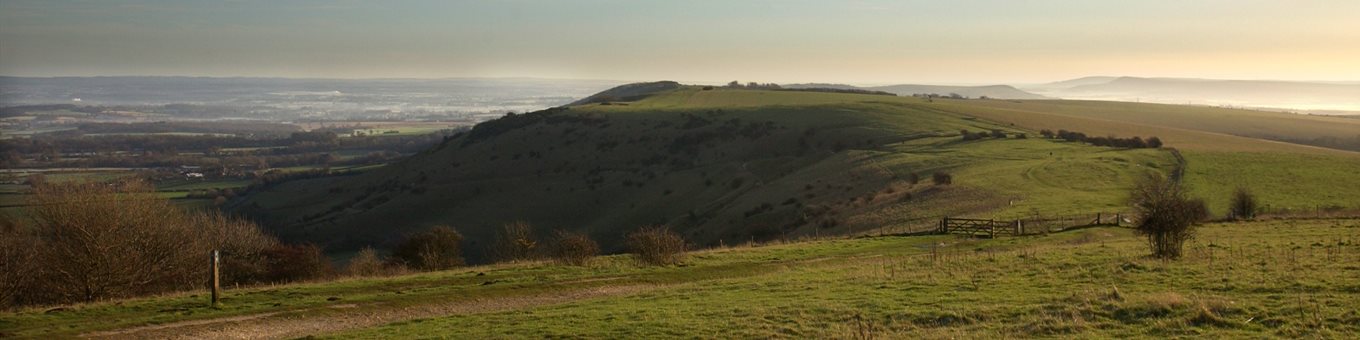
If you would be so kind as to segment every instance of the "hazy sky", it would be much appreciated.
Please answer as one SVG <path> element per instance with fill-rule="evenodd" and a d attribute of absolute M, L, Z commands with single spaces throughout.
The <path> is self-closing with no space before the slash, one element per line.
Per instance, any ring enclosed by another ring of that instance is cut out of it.
<path fill-rule="evenodd" d="M 428 1 L 104 1 L 0 0 L 0 75 L 24 76 L 151 75 L 253 76 L 351 78 L 390 77 L 536 77 L 644 80 L 891 83 L 906 82 L 966 83 L 1051 81 L 1090 75 L 1114 75 L 1313 80 L 1360 80 L 1360 0 L 1172 0 L 772 1 L 608 1 L 450 0 Z"/>

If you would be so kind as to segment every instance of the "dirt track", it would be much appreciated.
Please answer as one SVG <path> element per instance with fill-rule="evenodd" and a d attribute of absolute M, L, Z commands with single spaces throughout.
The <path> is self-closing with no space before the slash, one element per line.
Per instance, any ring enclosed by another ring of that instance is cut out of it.
<path fill-rule="evenodd" d="M 117 330 L 82 334 L 82 337 L 112 339 L 262 339 L 291 338 L 332 333 L 341 331 L 373 327 L 395 322 L 452 315 L 484 313 L 556 304 L 601 297 L 630 295 L 660 288 L 656 284 L 596 287 L 545 294 L 451 302 L 435 302 L 413 306 L 390 306 L 379 303 L 367 304 L 348 304 L 286 312 L 275 312 L 136 327 Z"/>

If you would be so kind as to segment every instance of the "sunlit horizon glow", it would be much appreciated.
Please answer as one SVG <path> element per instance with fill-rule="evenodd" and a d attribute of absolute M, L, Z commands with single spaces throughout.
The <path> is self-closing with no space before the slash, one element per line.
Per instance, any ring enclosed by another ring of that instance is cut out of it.
<path fill-rule="evenodd" d="M 1036 83 L 1099 75 L 1122 76 L 1337 81 L 1360 81 L 1360 0 L 1061 1 L 695 1 L 673 2 L 633 1 L 317 1 L 56 1 L 8 0 L 0 3 L 0 76 L 108 76 L 112 75 L 349 78 L 523 77 L 630 80 L 667 79 L 698 83 L 732 80 L 771 82 L 837 82 L 869 85 L 912 82 L 957 84 Z"/>

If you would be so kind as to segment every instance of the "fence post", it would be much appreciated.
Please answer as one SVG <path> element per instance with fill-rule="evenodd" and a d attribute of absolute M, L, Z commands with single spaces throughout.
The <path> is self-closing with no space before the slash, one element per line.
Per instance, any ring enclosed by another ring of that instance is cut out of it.
<path fill-rule="evenodd" d="M 1098 211 L 1095 225 L 1099 225 L 1103 224 L 1102 221 L 1102 213 L 1099 213 Z"/>
<path fill-rule="evenodd" d="M 948 227 L 949 219 L 947 216 L 942 218 L 940 226 L 939 231 L 942 234 L 947 234 L 948 232 Z"/>
<path fill-rule="evenodd" d="M 996 236 L 996 229 L 995 220 L 993 219 L 988 221 L 990 222 L 988 223 L 990 228 L 989 233 L 990 238 L 995 238 Z"/>
<path fill-rule="evenodd" d="M 210 274 L 211 304 L 215 307 L 218 305 L 220 296 L 220 269 L 219 271 L 220 253 L 218 250 L 213 250 L 211 254 Z"/>

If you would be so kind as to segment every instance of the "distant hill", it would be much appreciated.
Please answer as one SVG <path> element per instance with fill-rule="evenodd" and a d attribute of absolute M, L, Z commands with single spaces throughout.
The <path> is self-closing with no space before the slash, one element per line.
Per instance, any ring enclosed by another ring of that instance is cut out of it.
<path fill-rule="evenodd" d="M 970 98 L 977 98 L 986 97 L 996 99 L 1051 99 L 1048 97 L 1023 91 L 1009 85 L 963 86 L 919 85 L 892 85 L 884 86 L 870 87 L 866 89 L 896 93 L 900 95 L 925 94 L 934 94 L 947 95 L 951 93 L 955 93 Z"/>
<path fill-rule="evenodd" d="M 1142 168 L 1129 168 L 1097 159 L 1110 153 L 1105 148 L 1053 142 L 1035 138 L 961 141 L 959 130 L 1021 132 L 1010 128 L 920 106 L 924 99 L 881 95 L 682 86 L 657 92 L 652 89 L 675 86 L 668 82 L 616 88 L 594 98 L 646 96 L 633 102 L 588 103 L 504 117 L 483 123 L 421 154 L 360 175 L 294 181 L 254 192 L 231 204 L 230 210 L 250 216 L 286 240 L 315 242 L 332 251 L 356 250 L 364 246 L 388 246 L 406 234 L 440 224 L 452 225 L 469 238 L 470 260 L 482 260 L 482 247 L 500 224 L 523 219 L 545 231 L 558 228 L 590 233 L 609 251 L 620 251 L 622 235 L 643 225 L 664 224 L 676 229 L 696 244 L 704 246 L 824 234 L 848 234 L 876 228 L 929 228 L 940 215 L 966 215 L 1003 209 L 1044 210 L 1073 208 L 1067 197 L 1042 186 L 1023 190 L 1035 194 L 1025 205 L 1007 205 L 1021 187 L 1043 184 L 1009 181 L 992 188 L 987 183 L 1013 175 L 1015 165 L 1041 166 L 1032 173 L 1066 177 L 1061 167 L 1041 167 L 1052 160 L 1049 153 L 1061 151 L 1066 159 L 1092 163 L 1083 166 L 1106 170 L 1110 176 L 1074 178 L 1069 181 L 1085 187 L 1079 209 L 1112 209 L 1122 204 L 1125 187 Z M 1126 160 L 1170 168 L 1171 156 L 1149 149 L 1114 152 Z M 954 173 L 953 186 L 930 184 L 934 172 Z"/>
<path fill-rule="evenodd" d="M 656 93 L 675 89 L 681 86 L 678 82 L 671 81 L 634 83 L 617 86 L 574 102 L 570 105 L 579 105 L 591 103 L 598 103 L 620 101 L 634 101 L 639 100 Z"/>
<path fill-rule="evenodd" d="M 1120 77 L 1113 76 L 1090 76 L 1073 79 L 1037 85 L 1033 85 L 1034 88 L 1055 89 L 1065 89 L 1078 86 L 1102 84 L 1108 83 Z M 1027 86 L 1022 88 L 1028 89 L 1031 87 Z"/>
<path fill-rule="evenodd" d="M 805 89 L 809 88 L 854 89 L 873 91 L 882 91 L 904 96 L 910 96 L 916 94 L 931 94 L 948 95 L 952 93 L 971 98 L 977 98 L 986 97 L 996 99 L 1050 99 L 1047 97 L 1027 92 L 1008 85 L 966 86 L 920 85 L 909 84 L 866 87 L 861 87 L 843 84 L 825 83 L 805 83 L 801 84 L 795 84 L 781 85 L 785 88 Z"/>
<path fill-rule="evenodd" d="M 935 99 L 811 91 L 778 91 L 648 83 L 613 92 L 635 101 L 582 104 L 502 117 L 479 125 L 415 156 L 362 174 L 292 181 L 258 190 L 228 204 L 230 210 L 253 218 L 287 241 L 317 243 L 336 253 L 368 246 L 388 247 L 408 233 L 445 223 L 466 235 L 470 261 L 479 262 L 498 225 L 522 219 L 543 231 L 565 229 L 588 233 L 608 251 L 620 251 L 622 235 L 643 225 L 667 224 L 698 246 L 709 246 L 804 236 L 862 233 L 873 230 L 909 231 L 930 228 L 942 216 L 972 216 L 1001 219 L 1126 209 L 1127 192 L 1134 179 L 1149 172 L 1168 173 L 1180 166 L 1169 150 L 1110 148 L 1038 138 L 1037 129 L 1065 129 L 1097 135 L 1161 137 L 1190 159 L 1187 181 L 1221 214 L 1228 192 L 1238 186 L 1252 184 L 1274 208 L 1311 208 L 1360 203 L 1360 192 L 1335 189 L 1360 185 L 1360 154 L 1223 134 L 1250 126 L 1252 136 L 1307 136 L 1344 135 L 1343 119 L 1201 107 L 1088 101 Z M 1003 132 L 1006 139 L 963 140 L 959 130 Z M 931 184 L 936 172 L 950 174 L 950 185 Z"/>
<path fill-rule="evenodd" d="M 863 90 L 864 88 L 846 84 L 824 83 L 801 83 L 797 84 L 784 84 L 780 87 L 792 89 L 827 89 L 850 90 Z"/>
<path fill-rule="evenodd" d="M 1070 99 L 1084 99 L 1151 102 L 1181 104 L 1217 105 L 1247 107 L 1292 109 L 1306 111 L 1360 110 L 1360 84 L 1256 80 L 1228 80 L 1171 78 L 1108 77 L 1089 77 L 1035 86 L 1027 88 L 1045 95 Z"/>

